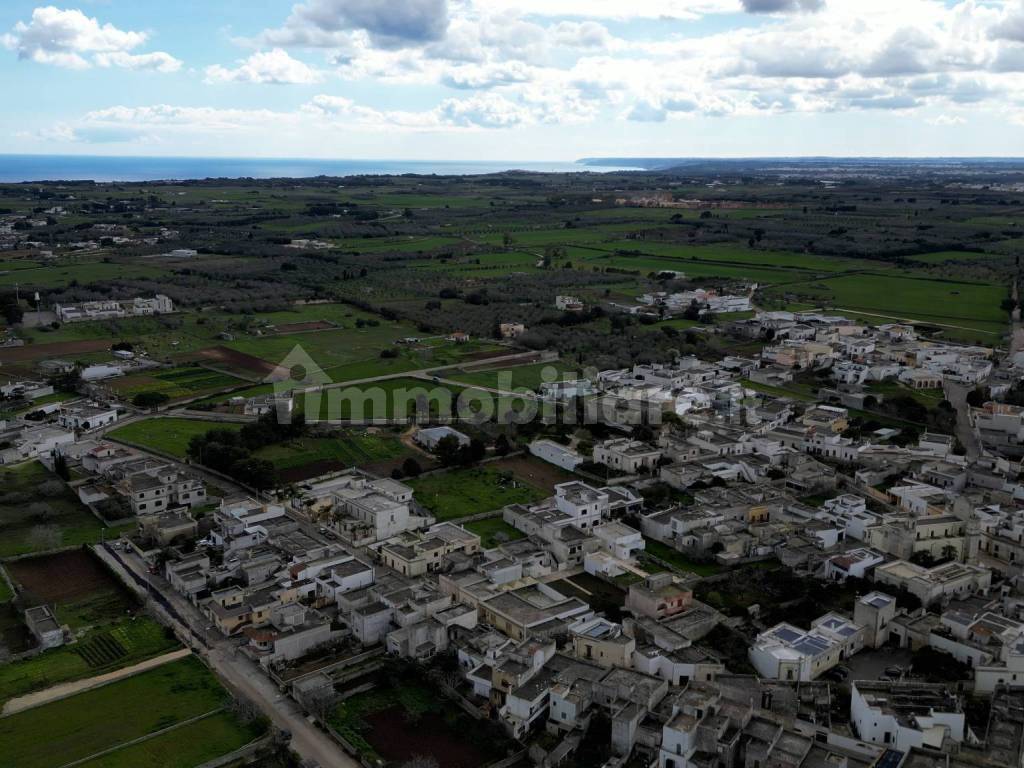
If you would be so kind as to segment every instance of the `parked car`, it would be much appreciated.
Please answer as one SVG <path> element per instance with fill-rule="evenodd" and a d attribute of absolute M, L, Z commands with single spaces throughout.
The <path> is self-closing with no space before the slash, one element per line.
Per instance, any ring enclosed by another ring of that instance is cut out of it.
<path fill-rule="evenodd" d="M 893 665 L 893 666 L 886 667 L 884 671 L 885 675 L 898 679 L 902 677 L 904 673 L 903 667 Z"/>

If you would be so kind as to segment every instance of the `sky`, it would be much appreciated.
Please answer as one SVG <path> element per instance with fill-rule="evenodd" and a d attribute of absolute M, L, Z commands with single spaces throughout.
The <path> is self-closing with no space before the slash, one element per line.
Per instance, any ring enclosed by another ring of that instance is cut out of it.
<path fill-rule="evenodd" d="M 0 126 L 0 153 L 519 161 L 571 161 L 580 157 L 925 156 L 1024 156 L 1024 0 L 401 0 L 174 0 L 80 0 L 69 6 L 5 0 L 0 5 L 0 82 L 4 84 Z"/>

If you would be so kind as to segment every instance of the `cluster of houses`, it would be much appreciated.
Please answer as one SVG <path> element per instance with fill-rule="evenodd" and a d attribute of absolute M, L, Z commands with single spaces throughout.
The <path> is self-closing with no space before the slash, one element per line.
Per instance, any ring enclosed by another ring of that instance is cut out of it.
<path fill-rule="evenodd" d="M 120 503 L 138 521 L 126 547 L 202 615 L 207 630 L 228 638 L 314 716 L 313 697 L 341 690 L 339 659 L 401 657 L 425 664 L 442 655 L 457 669 L 442 684 L 468 708 L 501 723 L 538 765 L 559 766 L 606 722 L 610 766 L 793 768 L 1020 768 L 1024 733 L 1024 473 L 1017 444 L 1024 446 L 1024 410 L 994 401 L 959 413 L 976 449 L 968 452 L 956 435 L 925 431 L 895 442 L 899 427 L 850 431 L 872 406 L 866 384 L 890 379 L 914 390 L 987 383 L 996 398 L 1024 374 L 993 359 L 991 350 L 918 340 L 911 326 L 862 327 L 842 318 L 806 313 L 762 313 L 737 325 L 770 342 L 761 357 L 708 361 L 692 357 L 601 372 L 590 379 L 553 384 L 540 395 L 557 401 L 593 395 L 626 404 L 644 401 L 670 419 L 534 439 L 524 461 L 545 461 L 570 474 L 541 500 L 479 511 L 455 521 L 427 510 L 407 483 L 352 469 L 305 482 L 274 498 L 208 498 L 202 480 L 175 465 L 99 440 L 78 439 L 103 417 L 85 406 L 56 420 L 74 439 L 61 448 L 88 478 L 75 487 L 86 504 Z M 855 586 L 856 594 L 799 618 L 759 604 L 730 612 L 720 595 L 738 574 L 756 581 L 762 563 L 804 584 Z M 890 657 L 938 656 L 964 677 L 929 683 L 907 665 L 885 666 Z M 818 393 L 795 398 L 776 388 L 805 367 L 820 372 Z M 469 435 L 444 425 L 417 431 L 416 443 L 430 451 L 448 437 L 467 445 Z M 49 616 L 37 616 L 40 642 L 59 642 Z M 976 703 L 983 698 L 990 714 L 979 719 Z M 281 407 L 263 399 L 251 409 Z"/>
<path fill-rule="evenodd" d="M 755 317 L 730 323 L 729 332 L 750 338 L 767 339 L 770 343 L 761 351 L 756 380 L 766 383 L 784 383 L 792 380 L 795 370 L 828 367 L 835 382 L 844 385 L 858 385 L 889 380 L 898 381 L 913 389 L 937 389 L 947 380 L 972 385 L 988 378 L 993 371 L 992 350 L 988 348 L 953 344 L 920 339 L 913 325 L 894 323 L 872 326 L 861 324 L 842 316 L 809 312 L 759 311 Z"/>
<path fill-rule="evenodd" d="M 78 399 L 72 402 L 55 401 L 36 406 L 26 414 L 7 421 L 0 420 L 0 465 L 8 465 L 36 459 L 52 462 L 53 454 L 74 453 L 74 445 L 91 433 L 115 423 L 120 416 L 117 407 L 97 402 Z M 35 391 L 51 390 L 46 394 L 52 394 L 52 388 L 47 386 Z"/>
<path fill-rule="evenodd" d="M 596 715 L 610 719 L 612 765 L 706 766 L 731 765 L 929 765 L 928 761 L 977 753 L 986 736 L 968 726 L 963 693 L 957 686 L 909 680 L 852 680 L 846 716 L 834 723 L 836 674 L 858 655 L 889 647 L 939 650 L 973 667 L 973 692 L 1014 715 L 996 727 L 1023 734 L 1024 672 L 1024 601 L 993 585 L 1005 577 L 977 564 L 982 529 L 934 507 L 940 500 L 913 487 L 897 490 L 885 504 L 852 493 L 836 494 L 815 507 L 797 501 L 784 483 L 756 484 L 739 479 L 698 492 L 687 506 L 650 511 L 633 484 L 604 486 L 578 479 L 556 485 L 552 496 L 537 503 L 508 505 L 499 514 L 517 535 L 498 537 L 487 547 L 470 526 L 438 521 L 417 504 L 412 488 L 400 482 L 350 470 L 302 486 L 286 503 L 227 497 L 199 525 L 181 508 L 141 516 L 130 546 L 151 564 L 160 562 L 168 584 L 200 610 L 219 633 L 239 639 L 239 648 L 280 681 L 288 667 L 341 654 L 380 652 L 424 662 L 444 653 L 457 659 L 462 697 L 503 723 L 511 737 L 525 741 L 541 731 L 558 738 L 540 760 L 556 760 L 578 746 Z M 846 612 L 828 611 L 805 627 L 783 622 L 759 631 L 747 648 L 752 675 L 731 672 L 725 655 L 707 639 L 732 621 L 693 595 L 697 577 L 654 567 L 644 548 L 653 540 L 689 553 L 715 539 L 718 554 L 781 559 L 796 571 L 823 579 L 862 578 L 874 583 Z M 621 611 L 613 616 L 601 610 L 574 578 L 579 574 L 624 587 Z M 958 557 L 928 568 L 912 559 L 918 542 L 956 542 Z M 330 670 L 301 675 L 289 689 L 300 702 L 335 683 Z M 915 520 L 908 554 L 879 531 Z M 983 511 L 992 537 L 1019 523 L 990 506 Z M 635 454 L 637 446 L 609 440 L 600 450 Z M 155 532 L 174 528 L 175 536 L 159 539 Z M 920 598 L 918 606 L 907 608 L 906 594 Z"/>
<path fill-rule="evenodd" d="M 157 294 L 152 298 L 137 297 L 129 300 L 105 300 L 84 302 L 76 305 L 58 304 L 54 305 L 54 312 L 58 320 L 64 323 L 102 320 L 127 317 L 146 316 L 172 313 L 174 309 L 172 300 L 165 295 Z"/>
<path fill-rule="evenodd" d="M 749 295 L 757 288 L 756 284 L 749 288 L 747 294 L 720 294 L 714 289 L 699 288 L 674 293 L 658 292 L 644 294 L 637 298 L 641 306 L 637 312 L 650 311 L 670 316 L 681 315 L 695 305 L 700 313 L 726 314 L 731 313 L 748 312 L 753 309 Z"/>

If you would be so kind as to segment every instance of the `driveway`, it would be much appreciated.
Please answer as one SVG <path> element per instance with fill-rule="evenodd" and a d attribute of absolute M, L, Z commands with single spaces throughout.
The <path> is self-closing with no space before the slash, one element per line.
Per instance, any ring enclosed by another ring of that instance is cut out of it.
<path fill-rule="evenodd" d="M 880 649 L 866 649 L 848 659 L 844 664 L 852 670 L 847 682 L 859 680 L 875 681 L 880 676 L 885 674 L 885 667 L 895 666 L 908 667 L 913 654 L 909 649 L 887 648 Z"/>

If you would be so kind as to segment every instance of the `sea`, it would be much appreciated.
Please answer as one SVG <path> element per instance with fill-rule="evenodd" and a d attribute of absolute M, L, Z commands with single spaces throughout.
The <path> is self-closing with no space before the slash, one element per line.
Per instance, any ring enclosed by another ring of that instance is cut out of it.
<path fill-rule="evenodd" d="M 593 173 L 640 169 L 623 166 L 604 166 L 571 162 L 531 162 L 356 160 L 333 159 L 163 157 L 64 155 L 22 155 L 0 154 L 0 182 L 63 181 L 130 182 L 219 178 L 304 178 L 320 176 L 387 175 L 415 174 L 424 175 L 476 175 L 518 170 L 549 173 L 588 172 Z"/>

